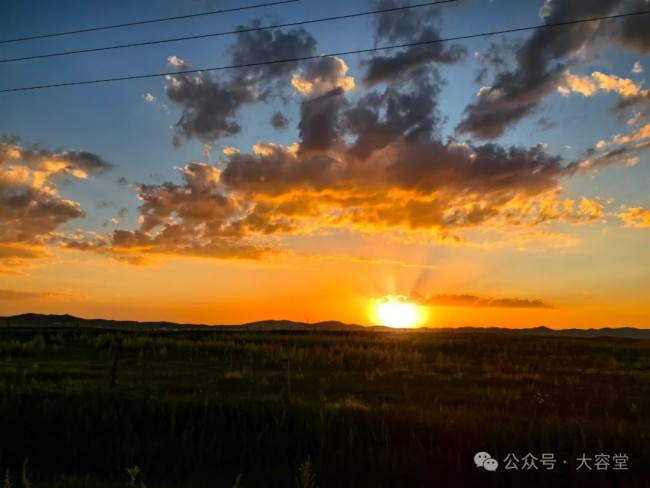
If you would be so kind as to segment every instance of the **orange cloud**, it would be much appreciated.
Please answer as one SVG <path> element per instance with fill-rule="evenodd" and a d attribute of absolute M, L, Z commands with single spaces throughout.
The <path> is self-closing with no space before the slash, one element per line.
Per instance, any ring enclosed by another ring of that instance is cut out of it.
<path fill-rule="evenodd" d="M 592 161 L 567 162 L 560 156 L 549 154 L 545 146 L 522 147 L 471 143 L 450 138 L 442 141 L 435 130 L 438 124 L 437 97 L 441 89 L 439 77 L 418 69 L 400 85 L 373 90 L 354 100 L 348 100 L 340 80 L 345 77 L 346 66 L 336 58 L 322 58 L 304 68 L 299 82 L 310 81 L 300 105 L 300 140 L 288 146 L 259 141 L 248 154 L 229 147 L 216 164 L 190 163 L 178 169 L 181 182 L 131 185 L 141 203 L 138 229 L 116 231 L 100 239 L 71 237 L 61 241 L 65 247 L 98 251 L 137 263 L 159 253 L 223 258 L 258 258 L 283 251 L 284 238 L 293 235 L 308 235 L 343 228 L 363 233 L 378 233 L 410 238 L 425 236 L 428 240 L 449 245 L 470 245 L 466 229 L 515 229 L 520 239 L 522 233 L 555 222 L 586 225 L 603 217 L 603 205 L 592 199 L 559 199 L 561 181 L 591 168 L 620 163 L 620 158 L 603 156 Z M 214 91 L 201 89 L 199 93 L 213 100 L 223 86 L 213 83 Z M 189 78 L 178 89 L 195 100 Z"/>
<path fill-rule="evenodd" d="M 612 74 L 608 75 L 598 71 L 593 72 L 590 76 L 583 76 L 575 75 L 567 71 L 558 89 L 563 96 L 569 96 L 571 92 L 578 93 L 586 97 L 590 97 L 600 92 L 614 92 L 624 98 L 634 97 L 642 94 L 648 91 L 641 89 L 641 84 L 626 78 L 622 78 Z"/>
<path fill-rule="evenodd" d="M 35 299 L 50 298 L 59 298 L 65 296 L 65 294 L 54 292 L 40 292 L 24 291 L 8 289 L 0 289 L 0 300 L 10 301 L 23 300 Z"/>
<path fill-rule="evenodd" d="M 642 207 L 633 207 L 625 210 L 617 215 L 623 222 L 625 227 L 634 228 L 645 228 L 650 227 L 650 210 Z"/>
<path fill-rule="evenodd" d="M 60 180 L 85 179 L 91 174 L 97 174 L 108 170 L 111 166 L 97 155 L 85 152 L 67 151 L 55 152 L 44 149 L 27 149 L 17 137 L 0 137 L 0 266 L 4 268 L 18 266 L 26 260 L 42 257 L 46 254 L 45 246 L 48 240 L 58 228 L 73 219 L 84 217 L 85 213 L 77 202 L 66 199 L 59 195 L 57 184 Z"/>
<path fill-rule="evenodd" d="M 473 295 L 447 295 L 443 294 L 439 295 L 425 297 L 413 292 L 409 298 L 423 305 L 442 307 L 467 307 L 490 308 L 525 308 L 548 309 L 556 308 L 539 299 L 501 298 L 485 298 Z"/>
<path fill-rule="evenodd" d="M 628 144 L 634 142 L 642 141 L 646 139 L 650 139 L 650 122 L 636 131 L 628 135 L 617 135 L 613 137 L 613 142 L 617 144 Z"/>
<path fill-rule="evenodd" d="M 292 86 L 301 94 L 307 96 L 315 96 L 322 95 L 337 88 L 342 88 L 344 92 L 352 90 L 355 86 L 354 78 L 346 75 L 349 69 L 347 65 L 342 59 L 335 57 L 323 57 L 305 64 L 302 71 L 293 75 L 291 82 Z"/>

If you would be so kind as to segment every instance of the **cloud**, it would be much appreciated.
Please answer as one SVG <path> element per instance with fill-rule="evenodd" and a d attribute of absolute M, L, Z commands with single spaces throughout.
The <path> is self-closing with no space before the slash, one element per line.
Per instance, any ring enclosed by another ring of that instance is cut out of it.
<path fill-rule="evenodd" d="M 558 91 L 564 96 L 568 96 L 572 92 L 578 93 L 586 97 L 590 97 L 599 92 L 613 92 L 624 98 L 628 98 L 637 96 L 643 93 L 640 83 L 636 83 L 629 79 L 603 73 L 596 71 L 589 76 L 582 76 L 574 75 L 568 71 L 564 75 L 562 82 L 558 87 Z"/>
<path fill-rule="evenodd" d="M 650 227 L 650 210 L 642 207 L 632 207 L 623 210 L 616 216 L 623 221 L 624 227 L 633 228 L 646 228 Z"/>
<path fill-rule="evenodd" d="M 302 152 L 270 144 L 253 155 L 237 154 L 227 157 L 221 181 L 230 190 L 265 202 L 264 212 L 265 218 L 279 212 L 283 218 L 298 219 L 286 228 L 294 228 L 308 219 L 321 218 L 314 226 L 347 226 L 366 231 L 382 231 L 399 228 L 412 231 L 427 230 L 452 238 L 453 233 L 463 228 L 495 223 L 499 219 L 508 225 L 538 225 L 556 218 L 575 223 L 592 221 L 602 216 L 597 206 L 582 202 L 576 212 L 571 209 L 555 215 L 541 203 L 553 196 L 561 177 L 576 172 L 570 165 L 563 165 L 560 157 L 548 155 L 541 147 L 525 148 L 504 148 L 491 144 L 479 146 L 434 140 L 408 142 L 402 139 L 373 154 L 362 166 L 347 156 L 345 149 L 327 155 Z"/>
<path fill-rule="evenodd" d="M 642 89 L 643 82 L 635 82 L 630 79 L 611 74 L 606 74 L 596 71 L 589 76 L 574 75 L 567 70 L 561 83 L 558 87 L 558 91 L 565 97 L 573 93 L 578 93 L 586 97 L 590 97 L 600 93 L 616 93 L 619 98 L 613 110 L 623 116 L 626 110 L 633 108 L 638 108 L 633 117 L 626 124 L 631 127 L 642 122 L 650 117 L 650 89 Z M 605 142 L 600 141 L 595 149 L 603 149 Z M 622 136 L 615 136 L 620 140 L 616 143 L 622 143 Z M 635 137 L 631 136 L 630 141 Z"/>
<path fill-rule="evenodd" d="M 63 240 L 64 247 L 98 252 L 138 264 L 155 255 L 181 255 L 231 259 L 238 258 L 257 259 L 282 252 L 282 236 L 306 235 L 331 229 L 343 228 L 369 233 L 396 231 L 405 235 L 423 233 L 436 242 L 458 245 L 466 241 L 459 233 L 468 228 L 487 227 L 531 229 L 553 221 L 588 223 L 602 217 L 602 206 L 585 198 L 578 204 L 570 200 L 559 201 L 556 197 L 560 178 L 574 172 L 560 157 L 548 155 L 540 146 L 529 148 L 505 148 L 492 144 L 477 146 L 452 140 L 445 142 L 432 138 L 411 139 L 400 137 L 387 146 L 371 154 L 362 164 L 348 153 L 350 149 L 342 143 L 323 150 L 302 151 L 299 143 L 288 147 L 266 143 L 255 144 L 251 155 L 229 150 L 217 164 L 191 163 L 178 169 L 183 183 L 133 184 L 139 201 L 139 229 L 114 231 L 106 236 L 80 234 Z"/>
<path fill-rule="evenodd" d="M 636 112 L 633 117 L 629 119 L 626 123 L 627 126 L 631 127 L 637 125 L 641 122 L 643 118 L 643 114 L 639 112 Z"/>
<path fill-rule="evenodd" d="M 251 86 L 228 83 L 221 83 L 215 80 L 207 73 L 202 73 L 195 75 L 167 75 L 166 94 L 171 101 L 182 109 L 181 117 L 175 126 L 174 146 L 179 147 L 184 140 L 197 139 L 204 143 L 209 143 L 224 137 L 238 134 L 241 130 L 241 126 L 236 119 L 241 107 L 246 104 L 253 103 L 256 99 L 255 92 Z"/>
<path fill-rule="evenodd" d="M 318 96 L 339 88 L 346 92 L 350 91 L 355 85 L 354 78 L 346 75 L 349 69 L 346 63 L 341 59 L 337 57 L 323 57 L 306 63 L 299 73 L 294 74 L 291 82 L 293 86 L 300 94 L 308 96 Z"/>
<path fill-rule="evenodd" d="M 309 57 L 314 55 L 317 43 L 315 38 L 302 27 L 285 31 L 278 29 L 238 33 L 235 44 L 230 47 L 231 61 L 233 65 L 242 65 L 258 63 L 264 63 L 268 61 Z M 258 87 L 262 99 L 271 92 L 274 84 L 280 80 L 283 85 L 288 76 L 299 66 L 298 62 L 264 64 L 236 69 L 233 73 L 234 80 L 248 84 L 262 84 Z M 246 25 L 239 26 L 240 30 L 261 27 L 261 21 L 255 20 Z"/>
<path fill-rule="evenodd" d="M 592 159 L 569 161 L 559 155 L 550 154 L 544 144 L 527 147 L 473 142 L 441 137 L 438 103 L 442 82 L 437 71 L 422 67 L 412 70 L 408 80 L 347 99 L 349 95 L 340 85 L 329 91 L 311 90 L 300 101 L 299 139 L 289 146 L 259 141 L 247 152 L 228 146 L 215 164 L 193 162 L 177 168 L 181 181 L 131 184 L 140 202 L 138 228 L 101 235 L 81 233 L 62 240 L 64 247 L 98 252 L 139 265 L 157 255 L 201 256 L 222 259 L 259 259 L 284 254 L 290 236 L 320 234 L 344 229 L 364 234 L 380 233 L 387 238 L 451 245 L 494 245 L 489 240 L 477 243 L 467 237 L 468 230 L 500 232 L 498 239 L 504 245 L 523 247 L 535 243 L 557 247 L 575 244 L 576 238 L 547 229 L 554 222 L 570 225 L 588 225 L 605 218 L 604 204 L 593 198 L 562 198 L 561 181 L 607 165 L 620 164 L 630 155 L 624 152 L 588 155 Z"/>
<path fill-rule="evenodd" d="M 398 51 L 393 50 L 391 54 L 379 54 L 363 61 L 362 65 L 365 69 L 364 82 L 368 85 L 372 85 L 382 82 L 392 82 L 399 79 L 414 69 L 429 63 L 446 64 L 453 64 L 458 62 L 466 56 L 467 51 L 464 46 L 433 42 L 429 44 L 407 47 Z M 434 8 L 424 15 L 414 9 L 382 13 L 377 15 L 374 22 L 375 32 L 376 43 L 399 44 L 432 41 L 441 39 L 438 27 L 431 24 L 439 17 L 439 9 Z M 395 1 L 385 0 L 380 0 L 375 3 L 378 10 L 391 8 L 396 6 Z M 409 5 L 410 1 L 399 1 L 396 5 Z"/>
<path fill-rule="evenodd" d="M 539 128 L 540 130 L 544 131 L 552 129 L 558 126 L 558 122 L 549 120 L 548 118 L 544 117 L 540 117 L 536 122 L 536 124 Z"/>
<path fill-rule="evenodd" d="M 283 90 L 290 73 L 296 69 L 297 63 L 274 63 L 240 68 L 232 71 L 230 78 L 221 80 L 205 72 L 191 75 L 185 74 L 167 75 L 166 94 L 170 100 L 182 110 L 181 116 L 175 126 L 174 146 L 178 147 L 186 140 L 197 139 L 204 143 L 212 143 L 219 139 L 240 133 L 242 128 L 237 119 L 241 108 L 246 105 L 267 100 L 269 96 L 279 90 Z M 239 32 L 234 43 L 229 49 L 232 65 L 241 65 L 252 64 L 277 59 L 286 59 L 313 55 L 317 43 L 313 37 L 301 28 L 285 32 L 279 29 L 271 31 Z M 259 21 L 255 21 L 247 26 L 240 26 L 242 29 L 261 25 Z"/>
<path fill-rule="evenodd" d="M 374 91 L 363 96 L 344 113 L 344 125 L 348 132 L 355 136 L 356 140 L 349 150 L 350 155 L 363 160 L 367 159 L 372 153 L 381 149 L 400 139 L 414 140 L 421 136 L 427 137 L 433 132 L 440 120 L 437 110 L 437 98 L 440 92 L 442 83 L 434 73 L 419 69 L 412 74 L 409 81 L 403 84 L 400 89 L 389 86 L 381 93 Z"/>
<path fill-rule="evenodd" d="M 647 15 L 635 15 L 612 22 L 611 29 L 611 35 L 626 47 L 633 49 L 641 54 L 646 54 L 650 52 L 650 36 L 648 33 L 648 20 Z M 648 0 L 634 0 L 627 3 L 625 12 L 638 12 L 648 10 L 650 3 Z"/>
<path fill-rule="evenodd" d="M 631 71 L 634 74 L 640 74 L 644 73 L 644 69 L 642 65 L 638 60 L 637 62 L 635 62 Z"/>
<path fill-rule="evenodd" d="M 181 185 L 166 182 L 159 185 L 137 184 L 133 186 L 141 203 L 140 210 L 140 227 L 136 230 L 115 230 L 107 236 L 94 233 L 82 232 L 59 239 L 63 248 L 103 253 L 134 264 L 142 264 L 147 256 L 171 254 L 191 256 L 207 256 L 226 259 L 243 258 L 255 259 L 273 251 L 243 233 L 243 224 L 237 222 L 237 216 L 246 210 L 247 203 L 220 192 L 220 169 L 205 163 L 190 163 L 178 169 L 183 180 Z"/>
<path fill-rule="evenodd" d="M 539 299 L 501 298 L 486 298 L 473 295 L 462 294 L 460 295 L 448 295 L 444 294 L 429 296 L 423 296 L 413 292 L 409 298 L 422 305 L 441 307 L 465 307 L 488 308 L 512 308 L 545 309 L 554 309 L 557 308 Z"/>
<path fill-rule="evenodd" d="M 58 298 L 63 295 L 61 293 L 49 292 L 40 292 L 24 291 L 8 289 L 0 289 L 0 300 L 5 301 L 13 301 L 24 300 L 50 298 Z"/>
<path fill-rule="evenodd" d="M 640 153 L 650 149 L 650 123 L 649 122 L 628 134 L 617 134 L 612 137 L 611 141 L 600 140 L 594 147 L 585 151 L 585 159 L 576 165 L 583 170 L 597 168 L 610 165 L 633 166 L 637 164 L 640 158 Z M 638 114 L 625 124 L 631 128 L 638 124 L 643 118 Z"/>
<path fill-rule="evenodd" d="M 296 253 L 290 257 L 312 261 L 339 261 L 357 264 L 377 265 L 384 266 L 395 266 L 403 268 L 414 268 L 426 270 L 434 270 L 439 269 L 440 266 L 423 263 L 417 263 L 392 259 L 374 258 L 356 256 L 342 255 L 326 255 L 304 254 Z"/>
<path fill-rule="evenodd" d="M 82 180 L 108 171 L 112 166 L 94 153 L 71 151 L 52 151 L 41 148 L 27 148 L 17 137 L 3 136 L 0 140 L 0 265 L 16 265 L 26 259 L 42 257 L 45 253 L 45 243 L 57 229 L 73 219 L 85 217 L 85 213 L 78 203 L 67 199 L 60 195 L 57 183 L 65 181 Z"/>
<path fill-rule="evenodd" d="M 650 139 L 650 122 L 632 133 L 628 135 L 617 135 L 613 137 L 613 142 L 617 144 L 628 144 L 634 142 L 642 141 L 646 139 Z"/>
<path fill-rule="evenodd" d="M 168 65 L 175 68 L 182 69 L 187 68 L 188 64 L 182 59 L 176 56 L 177 55 L 172 55 L 167 58 Z"/>
<path fill-rule="evenodd" d="M 492 84 L 479 92 L 476 101 L 469 103 L 464 111 L 464 116 L 456 128 L 459 133 L 472 135 L 477 138 L 492 139 L 501 135 L 511 126 L 535 111 L 544 98 L 555 91 L 565 72 L 567 64 L 572 61 L 568 58 L 590 41 L 601 28 L 601 22 L 569 25 L 561 28 L 535 30 L 530 37 L 514 51 L 516 63 L 515 69 L 501 71 L 495 78 Z M 622 0 L 597 0 L 586 2 L 564 2 L 556 0 L 547 0 L 540 13 L 546 23 L 551 23 L 610 14 L 618 7 Z"/>
<path fill-rule="evenodd" d="M 273 128 L 278 129 L 285 129 L 287 128 L 289 124 L 289 120 L 285 117 L 283 113 L 279 111 L 276 111 L 271 118 L 271 124 Z"/>
<path fill-rule="evenodd" d="M 300 148 L 302 152 L 315 151 L 325 151 L 331 148 L 340 138 L 339 120 L 341 110 L 347 104 L 343 88 L 338 87 L 319 96 L 303 100 L 300 107 L 301 119 L 298 125 L 302 141 Z"/>
<path fill-rule="evenodd" d="M 111 224 L 114 225 L 118 225 L 122 223 L 123 218 L 127 215 L 129 209 L 125 208 L 120 208 L 118 212 L 118 216 L 116 217 L 111 218 L 103 222 L 102 227 L 106 227 Z"/>
<path fill-rule="evenodd" d="M 517 44 L 510 40 L 506 39 L 502 39 L 499 43 L 492 42 L 484 52 L 475 51 L 475 56 L 479 65 L 475 77 L 474 82 L 480 84 L 484 84 L 486 78 L 491 71 L 499 72 L 504 71 L 508 68 L 509 62 L 507 54 L 513 52 L 517 48 Z"/>
<path fill-rule="evenodd" d="M 159 101 L 157 97 L 156 97 L 150 93 L 148 93 L 142 96 L 143 100 L 149 104 L 156 105 L 162 108 L 167 114 L 171 114 L 169 107 L 165 104 Z"/>

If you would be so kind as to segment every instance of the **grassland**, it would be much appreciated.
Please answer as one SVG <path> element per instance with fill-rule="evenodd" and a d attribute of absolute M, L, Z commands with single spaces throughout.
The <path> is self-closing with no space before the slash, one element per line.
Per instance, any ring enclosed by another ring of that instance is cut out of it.
<path fill-rule="evenodd" d="M 11 481 L 11 487 L 23 487 L 23 464 L 27 484 L 34 488 L 202 487 L 429 487 L 540 486 L 650 487 L 650 340 L 549 338 L 480 333 L 336 332 L 228 332 L 216 330 L 183 332 L 128 332 L 20 329 L 0 331 L 0 477 Z M 559 462 L 553 470 L 499 470 L 493 473 L 474 467 L 473 455 L 483 449 L 500 462 L 508 455 L 554 453 Z M 627 453 L 629 471 L 575 469 L 583 452 L 590 457 L 600 453 Z M 291 366 L 291 402 L 285 403 L 283 360 L 287 356 Z M 113 386 L 111 373 L 120 341 L 119 360 Z"/>

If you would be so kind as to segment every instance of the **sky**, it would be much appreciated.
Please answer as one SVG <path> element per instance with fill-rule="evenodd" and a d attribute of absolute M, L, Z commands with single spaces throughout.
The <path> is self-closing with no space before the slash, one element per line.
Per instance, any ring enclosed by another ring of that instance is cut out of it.
<path fill-rule="evenodd" d="M 431 327 L 650 327 L 650 81 L 649 14 L 454 40 L 450 38 L 650 10 L 649 0 L 597 0 L 586 2 L 551 0 L 458 0 L 433 6 L 404 1 L 300 1 L 134 26 L 12 42 L 0 42 L 0 316 L 24 313 L 67 313 L 87 318 L 232 324 L 271 319 L 309 321 L 335 320 L 366 325 L 378 323 L 373 307 L 390 297 L 426 312 L 419 324 Z M 11 0 L 0 3 L 0 41 L 258 5 L 274 0 L 141 0 L 106 2 Z M 18 60 L 14 59 L 216 33 L 224 35 L 126 48 Z M 155 74 L 137 79 L 18 91 L 1 91 L 35 86 Z M 413 8 L 279 28 L 273 26 L 406 6 Z M 334 55 L 396 45 L 393 49 Z"/>

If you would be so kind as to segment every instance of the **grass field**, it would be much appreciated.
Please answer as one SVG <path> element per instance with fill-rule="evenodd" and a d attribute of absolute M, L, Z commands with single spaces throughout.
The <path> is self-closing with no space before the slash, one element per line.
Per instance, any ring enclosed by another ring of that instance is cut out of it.
<path fill-rule="evenodd" d="M 523 486 L 650 487 L 650 340 L 541 338 L 489 333 L 327 332 L 228 332 L 216 330 L 183 332 L 115 332 L 91 330 L 15 330 L 0 331 L 0 477 L 8 488 L 211 487 L 444 487 Z M 506 470 L 504 460 L 509 453 L 520 459 L 529 452 L 540 459 L 542 453 L 553 453 L 558 462 L 553 469 Z M 583 454 L 592 459 L 598 454 L 627 454 L 627 470 L 577 468 Z M 501 464 L 495 473 L 474 466 L 475 452 L 487 451 Z M 290 361 L 290 401 L 286 402 L 284 357 Z M 120 342 L 116 374 L 111 376 Z"/>

